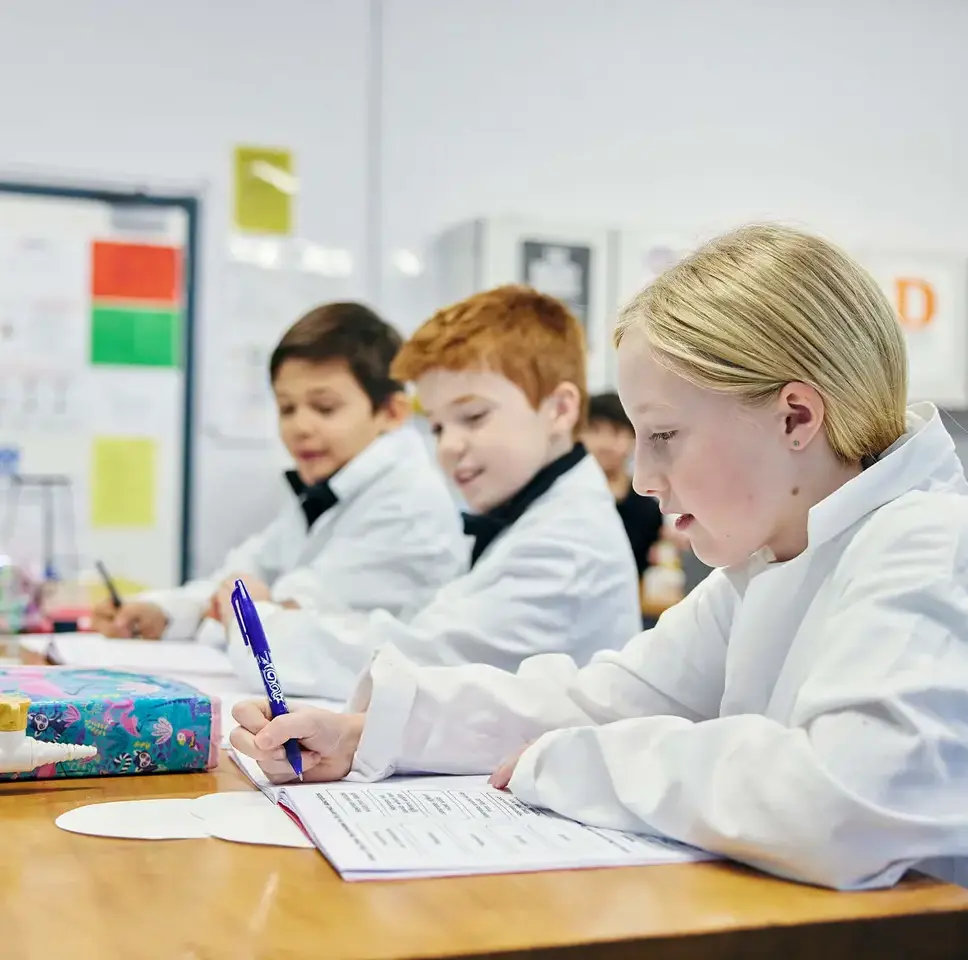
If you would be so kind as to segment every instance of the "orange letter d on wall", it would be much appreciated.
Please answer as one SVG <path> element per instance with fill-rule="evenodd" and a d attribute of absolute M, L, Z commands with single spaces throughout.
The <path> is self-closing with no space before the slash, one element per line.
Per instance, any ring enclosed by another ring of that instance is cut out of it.
<path fill-rule="evenodd" d="M 936 310 L 936 297 L 932 286 L 921 278 L 900 277 L 895 280 L 896 308 L 902 325 L 905 329 L 913 331 L 923 329 L 929 325 L 934 318 Z"/>

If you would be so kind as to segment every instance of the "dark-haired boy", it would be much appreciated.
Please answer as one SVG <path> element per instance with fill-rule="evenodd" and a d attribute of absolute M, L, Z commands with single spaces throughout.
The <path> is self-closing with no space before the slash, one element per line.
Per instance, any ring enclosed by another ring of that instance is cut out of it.
<path fill-rule="evenodd" d="M 277 407 L 280 436 L 296 466 L 285 475 L 294 496 L 270 525 L 233 550 L 213 576 L 172 589 L 145 593 L 116 610 L 108 600 L 94 610 L 94 628 L 107 636 L 190 639 L 206 619 L 205 638 L 218 642 L 231 615 L 228 596 L 235 578 L 241 575 L 253 599 L 291 608 L 305 606 L 338 612 L 384 609 L 405 620 L 427 603 L 440 587 L 461 573 L 467 557 L 457 509 L 418 432 L 405 425 L 411 407 L 400 383 L 391 378 L 390 366 L 402 343 L 399 335 L 370 309 L 357 303 L 332 303 L 314 309 L 295 323 L 283 336 L 270 358 L 270 377 Z"/>

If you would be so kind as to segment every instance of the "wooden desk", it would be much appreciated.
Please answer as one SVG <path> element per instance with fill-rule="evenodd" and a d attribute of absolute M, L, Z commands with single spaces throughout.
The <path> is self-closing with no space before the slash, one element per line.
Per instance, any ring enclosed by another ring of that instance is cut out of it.
<path fill-rule="evenodd" d="M 251 789 L 227 758 L 215 774 L 150 776 L 37 784 L 0 784 L 0 939 L 4 955 L 21 959 L 67 957 L 73 960 L 261 960 L 474 957 L 528 957 L 682 960 L 701 957 L 756 958 L 951 958 L 968 956 L 968 891 L 918 878 L 886 893 L 838 894 L 769 879 L 734 866 L 713 864 L 399 882 L 344 883 L 315 851 L 246 846 L 216 840 L 126 841 L 72 835 L 56 828 L 52 820 L 66 809 L 92 802 L 143 797 L 191 797 L 219 790 Z"/>

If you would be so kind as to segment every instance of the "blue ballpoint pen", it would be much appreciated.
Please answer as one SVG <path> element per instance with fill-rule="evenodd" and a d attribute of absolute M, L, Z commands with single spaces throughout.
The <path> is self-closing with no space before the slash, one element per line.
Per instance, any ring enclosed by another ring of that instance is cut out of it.
<path fill-rule="evenodd" d="M 237 580 L 231 596 L 232 606 L 244 641 L 251 650 L 257 662 L 266 692 L 272 717 L 277 717 L 289 712 L 273 662 L 267 639 L 255 606 L 241 580 Z M 284 745 L 287 757 L 292 768 L 299 779 L 303 780 L 303 773 L 300 748 L 297 740 L 290 739 Z"/>

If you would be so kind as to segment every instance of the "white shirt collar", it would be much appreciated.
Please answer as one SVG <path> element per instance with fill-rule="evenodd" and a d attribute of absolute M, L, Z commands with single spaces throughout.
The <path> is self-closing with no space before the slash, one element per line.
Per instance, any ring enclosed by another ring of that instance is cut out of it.
<path fill-rule="evenodd" d="M 808 551 L 830 540 L 876 509 L 912 490 L 957 489 L 964 493 L 965 485 L 964 472 L 951 438 L 944 426 L 938 409 L 932 403 L 917 403 L 907 410 L 906 432 L 879 457 L 878 461 L 813 507 L 808 516 Z"/>

